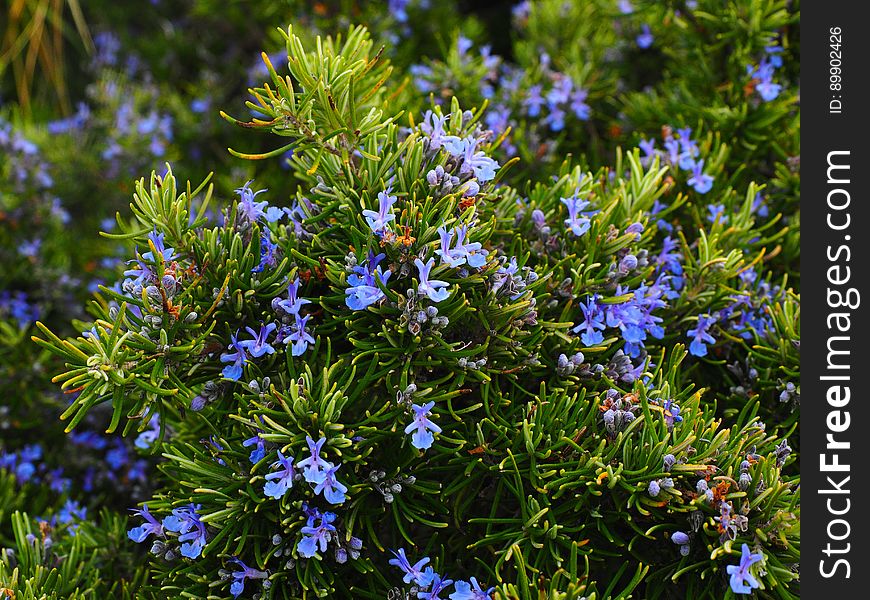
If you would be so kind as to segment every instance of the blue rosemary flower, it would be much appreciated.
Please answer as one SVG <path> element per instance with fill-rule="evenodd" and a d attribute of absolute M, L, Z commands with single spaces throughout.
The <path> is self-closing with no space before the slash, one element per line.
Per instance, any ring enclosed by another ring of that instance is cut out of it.
<path fill-rule="evenodd" d="M 420 581 L 423 576 L 423 569 L 430 561 L 429 557 L 424 557 L 413 565 L 411 565 L 403 548 L 401 548 L 396 551 L 391 551 L 395 558 L 388 560 L 389 564 L 397 567 L 404 572 L 403 580 L 407 585 L 413 581 L 420 585 Z"/>
<path fill-rule="evenodd" d="M 591 202 L 578 198 L 578 190 L 570 197 L 566 198 L 561 198 L 561 202 L 566 206 L 568 213 L 568 218 L 564 220 L 565 225 L 569 228 L 575 237 L 579 237 L 585 234 L 591 228 L 591 222 L 589 216 L 595 213 L 591 212 L 581 213 Z"/>
<path fill-rule="evenodd" d="M 748 545 L 744 543 L 741 549 L 741 557 L 738 565 L 730 565 L 726 567 L 727 574 L 730 575 L 730 585 L 733 592 L 739 594 L 750 594 L 753 589 L 757 589 L 760 585 L 753 575 L 749 571 L 751 566 L 763 559 L 763 554 L 755 554 L 751 553 Z"/>
<path fill-rule="evenodd" d="M 392 208 L 398 197 L 390 195 L 391 190 L 389 187 L 385 191 L 378 192 L 379 210 L 376 212 L 369 209 L 363 210 L 362 214 L 373 233 L 382 237 L 386 231 L 389 223 L 395 220 L 395 216 L 392 212 Z"/>
<path fill-rule="evenodd" d="M 683 421 L 683 418 L 680 414 L 681 408 L 671 399 L 667 399 L 662 406 L 662 410 L 663 416 L 669 431 L 673 428 L 674 424 Z"/>
<path fill-rule="evenodd" d="M 330 463 L 325 463 L 328 465 L 323 473 L 323 480 L 315 486 L 314 491 L 315 494 L 323 493 L 324 498 L 332 504 L 342 504 L 346 499 L 345 493 L 347 492 L 347 487 L 336 479 L 335 473 L 342 465 L 333 465 Z"/>
<path fill-rule="evenodd" d="M 142 543 L 149 535 L 164 536 L 164 526 L 152 516 L 146 504 L 140 509 L 130 509 L 135 515 L 144 518 L 146 522 L 139 526 L 130 529 L 127 533 L 128 538 L 137 543 Z"/>
<path fill-rule="evenodd" d="M 166 530 L 179 533 L 178 541 L 183 543 L 180 549 L 182 556 L 192 559 L 198 558 L 207 541 L 206 529 L 197 512 L 202 506 L 190 504 L 184 507 L 174 509 L 171 514 L 163 519 L 163 526 Z"/>
<path fill-rule="evenodd" d="M 578 87 L 571 95 L 570 107 L 577 118 L 584 121 L 590 119 L 590 106 L 585 101 L 588 96 L 588 92 L 584 89 Z"/>
<path fill-rule="evenodd" d="M 316 443 L 310 436 L 306 436 L 306 441 L 311 455 L 297 463 L 297 468 L 304 468 L 303 474 L 307 482 L 315 484 L 320 484 L 326 477 L 325 470 L 332 466 L 332 464 L 322 459 L 320 455 L 321 450 L 326 441 L 326 437 L 321 437 Z"/>
<path fill-rule="evenodd" d="M 495 178 L 496 171 L 500 168 L 499 163 L 489 157 L 482 151 L 478 151 L 477 147 L 479 140 L 472 135 L 462 140 L 462 152 L 463 161 L 459 173 L 466 174 L 472 173 L 482 184 Z"/>
<path fill-rule="evenodd" d="M 647 49 L 652 46 L 654 41 L 654 37 L 650 29 L 649 25 L 643 23 L 641 32 L 636 38 L 636 42 L 639 48 L 643 49 Z"/>
<path fill-rule="evenodd" d="M 462 225 L 448 232 L 443 226 L 438 229 L 440 240 L 440 248 L 435 250 L 435 254 L 441 256 L 442 264 L 447 263 L 450 267 L 457 268 L 467 263 L 470 267 L 479 268 L 485 265 L 488 251 L 484 250 L 479 242 L 464 242 L 468 226 Z M 450 247 L 454 234 L 456 238 L 455 247 Z"/>
<path fill-rule="evenodd" d="M 445 138 L 452 137 L 445 135 L 444 127 L 449 115 L 439 115 L 430 110 L 426 110 L 419 128 L 429 137 L 430 142 L 429 147 L 434 150 L 439 150 L 444 144 Z"/>
<path fill-rule="evenodd" d="M 455 591 L 449 596 L 450 600 L 492 600 L 492 595 L 495 591 L 495 587 L 484 590 L 475 577 L 471 577 L 470 582 L 462 581 L 456 581 L 454 585 Z"/>
<path fill-rule="evenodd" d="M 237 338 L 238 332 L 231 335 L 231 341 L 227 349 L 234 351 L 221 354 L 220 358 L 220 362 L 231 363 L 224 367 L 222 371 L 223 377 L 237 382 L 241 376 L 244 365 L 247 364 L 247 356 L 245 347 L 240 344 Z"/>
<path fill-rule="evenodd" d="M 417 290 L 419 294 L 428 296 L 429 299 L 434 302 L 440 302 L 448 298 L 450 294 L 447 283 L 440 280 L 430 280 L 429 275 L 435 263 L 434 257 L 430 257 L 425 264 L 417 257 L 414 262 L 419 272 L 420 281 Z"/>
<path fill-rule="evenodd" d="M 336 518 L 336 514 L 329 512 L 324 512 L 320 517 L 320 524 L 316 527 L 309 525 L 305 526 L 301 530 L 303 537 L 297 545 L 297 550 L 302 557 L 309 558 L 314 557 L 319 547 L 320 552 L 325 552 L 328 545 L 336 528 L 331 524 Z"/>
<path fill-rule="evenodd" d="M 428 590 L 422 590 L 418 592 L 418 599 L 425 600 L 446 600 L 446 598 L 442 598 L 440 594 L 446 590 L 453 582 L 452 580 L 444 578 L 438 573 L 433 573 L 431 580 L 427 586 Z"/>
<path fill-rule="evenodd" d="M 601 332 L 606 328 L 605 323 L 606 314 L 603 308 L 598 303 L 599 296 L 596 294 L 587 299 L 585 304 L 581 303 L 580 307 L 585 319 L 573 329 L 574 334 L 583 331 L 580 337 L 585 346 L 594 346 L 603 342 L 605 338 Z"/>
<path fill-rule="evenodd" d="M 704 164 L 704 160 L 700 159 L 693 164 L 692 171 L 692 175 L 686 182 L 691 186 L 700 194 L 706 194 L 712 187 L 714 180 L 712 176 L 703 173 Z"/>
<path fill-rule="evenodd" d="M 655 142 L 654 138 L 649 140 L 641 140 L 639 143 L 639 148 L 644 154 L 641 158 L 641 166 L 647 167 L 657 155 L 657 151 L 655 147 Z"/>
<path fill-rule="evenodd" d="M 264 229 L 261 233 L 260 242 L 260 262 L 250 270 L 255 273 L 263 272 L 266 267 L 274 268 L 277 264 L 277 258 L 275 252 L 278 246 L 272 242 L 270 233 L 268 229 Z"/>
<path fill-rule="evenodd" d="M 276 336 L 276 341 L 291 345 L 291 356 L 300 356 L 306 352 L 309 345 L 315 343 L 314 339 L 307 330 L 307 324 L 311 316 L 306 314 L 303 318 L 297 312 L 294 316 L 294 323 L 289 326 L 283 326 Z"/>
<path fill-rule="evenodd" d="M 254 465 L 264 458 L 266 453 L 265 448 L 265 442 L 258 432 L 257 434 L 243 441 L 243 447 L 256 446 L 251 452 L 249 456 L 249 461 Z"/>
<path fill-rule="evenodd" d="M 234 557 L 228 561 L 240 567 L 242 571 L 234 571 L 232 574 L 233 582 L 230 587 L 230 591 L 235 599 L 244 592 L 245 582 L 248 579 L 264 579 L 268 578 L 268 573 L 249 567 L 238 558 Z"/>
<path fill-rule="evenodd" d="M 695 328 L 691 329 L 687 332 L 688 337 L 694 338 L 689 347 L 690 352 L 693 356 L 702 357 L 707 355 L 707 344 L 715 343 L 715 338 L 707 330 L 717 321 L 709 315 L 702 315 L 698 317 L 698 321 Z"/>
<path fill-rule="evenodd" d="M 277 298 L 273 299 L 272 304 L 272 309 L 278 311 L 279 309 L 285 313 L 291 315 L 296 315 L 304 304 L 311 304 L 310 300 L 304 298 L 298 297 L 298 292 L 300 284 L 300 280 L 297 276 L 293 281 L 288 283 L 287 295 L 287 299 Z"/>
<path fill-rule="evenodd" d="M 386 294 L 378 287 L 378 283 L 385 286 L 391 275 L 391 271 L 382 272 L 381 268 L 378 264 L 386 255 L 382 253 L 375 256 L 373 252 L 369 252 L 366 266 L 354 266 L 352 274 L 347 277 L 349 286 L 345 291 L 346 295 L 345 304 L 353 310 L 361 310 L 383 299 Z"/>
<path fill-rule="evenodd" d="M 526 112 L 529 117 L 536 117 L 540 115 L 540 109 L 546 103 L 542 95 L 542 86 L 538 84 L 530 86 L 527 92 L 527 95 L 522 104 L 527 108 Z"/>
<path fill-rule="evenodd" d="M 435 404 L 433 400 L 421 406 L 413 403 L 411 407 L 414 412 L 414 419 L 405 429 L 405 434 L 412 434 L 412 444 L 415 448 L 423 450 L 430 448 L 434 441 L 434 437 L 433 433 L 440 433 L 442 429 L 428 418 L 432 415 L 431 411 Z"/>
<path fill-rule="evenodd" d="M 269 473 L 264 477 L 267 481 L 264 487 L 264 493 L 271 498 L 279 499 L 285 495 L 292 487 L 295 476 L 295 470 L 293 465 L 294 457 L 285 457 L 279 449 L 278 452 L 278 461 L 272 464 L 272 468 L 279 467 L 279 470 Z"/>
<path fill-rule="evenodd" d="M 250 327 L 246 327 L 246 331 L 253 336 L 253 340 L 245 340 L 238 342 L 238 346 L 244 349 L 254 358 L 259 358 L 266 354 L 274 354 L 275 350 L 267 341 L 269 336 L 277 327 L 276 323 L 262 324 L 258 332 Z"/>
<path fill-rule="evenodd" d="M 453 268 L 457 268 L 465 263 L 465 256 L 460 252 L 455 253 L 451 247 L 452 239 L 455 234 L 455 229 L 448 231 L 444 226 L 440 226 L 437 231 L 440 239 L 440 248 L 435 250 L 435 254 L 441 257 L 442 264 L 447 264 Z"/>
<path fill-rule="evenodd" d="M 268 222 L 273 222 L 277 221 L 283 217 L 285 213 L 281 208 L 269 206 L 267 201 L 255 201 L 256 196 L 269 190 L 266 189 L 255 191 L 251 190 L 250 185 L 254 180 L 250 180 L 241 188 L 234 190 L 240 197 L 237 210 L 242 222 L 248 224 L 252 224 L 262 219 Z"/>

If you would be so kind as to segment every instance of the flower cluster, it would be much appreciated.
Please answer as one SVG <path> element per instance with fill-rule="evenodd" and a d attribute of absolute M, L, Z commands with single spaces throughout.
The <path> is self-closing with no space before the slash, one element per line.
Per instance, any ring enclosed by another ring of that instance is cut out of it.
<path fill-rule="evenodd" d="M 412 593 L 416 592 L 416 597 L 425 600 L 476 600 L 492 600 L 495 588 L 487 588 L 481 585 L 475 577 L 471 577 L 469 581 L 449 579 L 436 572 L 430 563 L 430 558 L 424 557 L 412 565 L 403 548 L 396 551 L 391 551 L 394 557 L 388 563 L 403 571 L 403 580 L 405 584 L 413 584 Z M 452 584 L 454 591 L 447 596 L 448 589 Z"/>
<path fill-rule="evenodd" d="M 711 190 L 714 182 L 714 177 L 704 172 L 705 160 L 699 157 L 700 151 L 697 142 L 691 139 L 692 130 L 689 126 L 678 130 L 676 139 L 670 126 L 663 129 L 663 150 L 656 149 L 655 139 L 642 140 L 639 145 L 644 154 L 641 161 L 647 165 L 657 156 L 674 169 L 678 168 L 689 173 L 687 184 L 700 194 L 705 194 Z"/>
<path fill-rule="evenodd" d="M 132 509 L 133 514 L 144 519 L 144 523 L 131 529 L 127 533 L 128 538 L 137 543 L 145 542 L 150 536 L 155 536 L 151 550 L 153 554 L 164 556 L 167 560 L 171 560 L 175 555 L 168 544 L 172 539 L 180 543 L 179 551 L 182 556 L 191 559 L 195 559 L 199 557 L 207 541 L 207 533 L 206 528 L 198 512 L 200 505 L 191 504 L 174 509 L 159 522 L 150 512 L 146 503 L 141 509 Z"/>
<path fill-rule="evenodd" d="M 775 100 L 781 92 L 782 88 L 781 84 L 774 82 L 773 78 L 777 68 L 782 67 L 783 63 L 782 53 L 784 48 L 775 44 L 765 47 L 765 55 L 758 65 L 747 65 L 746 71 L 751 80 L 750 84 L 759 95 L 765 103 Z"/>
<path fill-rule="evenodd" d="M 271 498 L 280 499 L 292 488 L 295 480 L 304 479 L 312 488 L 315 495 L 321 494 L 331 504 L 336 505 L 344 503 L 346 498 L 347 487 L 336 478 L 336 473 L 342 465 L 324 460 L 321 456 L 321 451 L 327 439 L 322 437 L 316 442 L 308 435 L 306 439 L 310 455 L 294 464 L 294 457 L 285 457 L 279 448 L 277 452 L 279 460 L 272 465 L 275 470 L 265 476 L 266 482 L 264 489 L 264 493 Z M 302 475 L 297 475 L 298 469 Z"/>

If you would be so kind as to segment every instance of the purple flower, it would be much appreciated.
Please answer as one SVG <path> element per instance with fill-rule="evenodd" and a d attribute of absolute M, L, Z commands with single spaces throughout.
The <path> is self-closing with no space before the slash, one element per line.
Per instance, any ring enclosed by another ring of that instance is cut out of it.
<path fill-rule="evenodd" d="M 174 509 L 171 515 L 163 518 L 163 526 L 166 530 L 179 533 L 178 541 L 182 542 L 181 551 L 182 556 L 193 559 L 198 558 L 206 542 L 206 531 L 205 527 L 196 511 L 200 508 L 200 505 L 190 504 L 184 507 Z"/>
<path fill-rule="evenodd" d="M 758 67 L 747 66 L 747 71 L 751 78 L 758 80 L 755 87 L 756 90 L 765 102 L 773 101 L 781 93 L 782 86 L 773 82 L 773 77 L 776 66 L 781 65 L 783 60 L 778 56 L 773 56 L 762 60 Z"/>
<path fill-rule="evenodd" d="M 271 498 L 279 499 L 285 495 L 287 491 L 292 488 L 295 475 L 295 470 L 293 465 L 294 457 L 285 457 L 279 449 L 278 452 L 278 461 L 272 464 L 272 468 L 279 467 L 278 470 L 267 474 L 265 478 L 267 481 L 264 487 L 264 493 Z"/>
<path fill-rule="evenodd" d="M 170 261 L 175 258 L 175 248 L 166 248 L 165 234 L 154 229 L 148 236 L 148 247 L 157 251 L 158 258 L 154 256 L 153 252 L 149 251 L 142 255 L 143 258 L 152 262 L 156 262 L 161 259 L 164 262 Z"/>
<path fill-rule="evenodd" d="M 770 65 L 774 68 L 780 68 L 783 64 L 783 60 L 780 54 L 784 52 L 783 47 L 774 43 L 769 46 L 765 47 L 765 52 L 767 55 L 767 59 Z"/>
<path fill-rule="evenodd" d="M 662 407 L 663 416 L 669 430 L 673 429 L 674 423 L 682 422 L 683 418 L 680 414 L 681 408 L 671 399 L 667 399 L 664 403 Z"/>
<path fill-rule="evenodd" d="M 249 567 L 239 559 L 234 557 L 228 561 L 242 567 L 242 571 L 234 571 L 232 574 L 233 582 L 230 587 L 230 591 L 235 599 L 243 593 L 246 579 L 264 579 L 268 578 L 268 573 Z"/>
<path fill-rule="evenodd" d="M 588 201 L 582 200 L 577 196 L 578 192 L 576 190 L 574 195 L 568 198 L 561 198 L 561 202 L 566 206 L 568 213 L 568 218 L 564 220 L 565 225 L 569 228 L 575 237 L 580 237 L 586 233 L 591 227 L 591 222 L 589 217 L 593 212 L 581 213 L 581 211 L 591 204 Z"/>
<path fill-rule="evenodd" d="M 577 325 L 573 330 L 574 334 L 583 331 L 581 338 L 585 346 L 594 346 L 603 342 L 604 337 L 600 330 L 604 330 L 606 328 L 604 320 L 606 316 L 604 311 L 598 303 L 598 294 L 588 298 L 585 304 L 579 304 L 584 316 L 584 321 Z"/>
<path fill-rule="evenodd" d="M 730 576 L 730 585 L 735 594 L 750 594 L 752 590 L 759 588 L 759 583 L 749 571 L 750 567 L 763 559 L 763 553 L 755 554 L 751 553 L 748 545 L 743 543 L 740 561 L 738 565 L 730 565 L 726 567 L 726 571 Z"/>
<path fill-rule="evenodd" d="M 669 163 L 675 166 L 679 164 L 680 150 L 680 143 L 672 137 L 669 136 L 663 143 L 666 153 L 666 157 Z"/>
<path fill-rule="evenodd" d="M 428 590 L 418 592 L 418 599 L 425 600 L 445 600 L 439 595 L 454 582 L 452 580 L 443 578 L 440 574 L 434 573 L 428 585 Z"/>
<path fill-rule="evenodd" d="M 249 461 L 254 465 L 265 457 L 265 443 L 259 433 L 243 441 L 243 447 L 256 446 L 251 452 L 249 456 Z"/>
<path fill-rule="evenodd" d="M 340 464 L 333 466 L 329 463 L 326 464 L 329 465 L 323 473 L 323 480 L 315 486 L 314 493 L 319 494 L 322 492 L 325 499 L 332 504 L 342 504 L 346 499 L 345 493 L 347 492 L 347 487 L 336 479 L 335 473 L 341 466 Z"/>
<path fill-rule="evenodd" d="M 579 120 L 588 120 L 590 117 L 590 107 L 585 101 L 588 95 L 587 91 L 581 88 L 579 88 L 572 93 L 571 98 L 570 107 Z"/>
<path fill-rule="evenodd" d="M 671 275 L 671 284 L 674 289 L 678 290 L 682 288 L 682 276 L 683 272 L 682 259 L 682 254 L 677 251 L 678 245 L 678 241 L 668 235 L 662 242 L 662 250 L 653 260 L 658 273 L 667 273 Z"/>
<path fill-rule="evenodd" d="M 655 140 L 651 139 L 649 140 L 641 140 L 639 143 L 639 148 L 645 154 L 641 159 L 641 164 L 644 166 L 648 166 L 656 155 Z"/>
<path fill-rule="evenodd" d="M 296 321 L 290 326 L 282 329 L 286 331 L 282 335 L 281 340 L 286 344 L 291 345 L 291 356 L 300 356 L 307 351 L 309 344 L 314 344 L 315 340 L 310 334 L 307 329 L 307 323 L 311 315 L 307 315 L 302 318 L 298 313 L 294 315 Z"/>
<path fill-rule="evenodd" d="M 457 41 L 457 48 L 459 56 L 462 58 L 473 45 L 473 41 L 459 34 Z"/>
<path fill-rule="evenodd" d="M 461 266 L 467 262 L 470 267 L 479 268 L 486 264 L 487 251 L 482 249 L 480 243 L 476 242 L 465 243 L 465 237 L 468 229 L 467 225 L 463 225 L 448 232 L 442 225 L 438 230 L 442 246 L 434 252 L 442 258 L 442 264 L 445 263 L 454 268 Z M 455 234 L 456 242 L 454 248 L 450 248 L 451 240 Z"/>
<path fill-rule="evenodd" d="M 432 110 L 427 110 L 420 125 L 420 129 L 429 137 L 430 143 L 429 147 L 434 150 L 440 149 L 444 145 L 445 138 L 450 137 L 445 135 L 444 127 L 449 115 L 442 116 L 435 114 Z"/>
<path fill-rule="evenodd" d="M 105 460 L 112 470 L 117 471 L 128 464 L 129 458 L 129 454 L 126 446 L 120 439 L 116 439 L 116 443 L 115 447 L 106 453 Z"/>
<path fill-rule="evenodd" d="M 261 232 L 260 243 L 260 261 L 257 266 L 253 267 L 250 271 L 256 273 L 263 272 L 266 267 L 274 267 L 278 264 L 275 252 L 277 245 L 272 242 L 269 230 L 265 229 Z"/>
<path fill-rule="evenodd" d="M 378 264 L 386 255 L 382 253 L 376 256 L 370 251 L 367 261 L 367 266 L 357 266 L 353 268 L 353 273 L 347 277 L 349 286 L 345 291 L 346 295 L 345 304 L 353 310 L 362 310 L 384 298 L 384 292 L 378 287 L 378 283 L 385 286 L 392 273 L 389 269 L 384 273 Z"/>
<path fill-rule="evenodd" d="M 272 354 L 276 351 L 267 341 L 269 336 L 277 327 L 275 323 L 262 324 L 258 332 L 250 327 L 246 327 L 246 331 L 255 338 L 251 340 L 245 340 L 238 343 L 238 346 L 245 349 L 252 357 L 259 358 L 266 354 Z"/>
<path fill-rule="evenodd" d="M 430 448 L 435 439 L 433 433 L 439 433 L 442 431 L 440 427 L 432 422 L 428 417 L 432 416 L 431 410 L 435 405 L 434 400 L 421 406 L 413 403 L 411 407 L 415 413 L 413 421 L 405 427 L 405 433 L 410 435 L 413 431 L 412 440 L 412 445 L 418 449 L 426 449 Z"/>
<path fill-rule="evenodd" d="M 395 215 L 392 212 L 392 208 L 397 200 L 397 196 L 390 196 L 391 189 L 387 187 L 387 190 L 378 193 L 379 207 L 378 212 L 367 209 L 362 213 L 371 230 L 377 235 L 382 236 L 385 232 L 389 223 L 395 219 Z"/>
<path fill-rule="evenodd" d="M 702 159 L 696 162 L 692 168 L 692 176 L 686 181 L 690 186 L 694 187 L 695 191 L 701 194 L 707 193 L 712 187 L 714 179 L 712 176 L 703 173 L 704 164 L 704 160 Z"/>
<path fill-rule="evenodd" d="M 292 315 L 298 314 L 301 307 L 307 304 L 311 304 L 310 300 L 298 297 L 298 292 L 300 284 L 300 280 L 297 276 L 292 282 L 288 283 L 287 295 L 287 299 L 280 299 L 276 298 L 272 303 L 273 309 L 277 310 L 279 308 L 286 313 Z"/>
<path fill-rule="evenodd" d="M 48 472 L 47 477 L 50 489 L 60 494 L 68 491 L 72 483 L 71 479 L 63 476 L 64 471 L 62 467 L 58 467 Z"/>
<path fill-rule="evenodd" d="M 536 117 L 540 114 L 540 110 L 544 103 L 544 99 L 542 96 L 542 85 L 533 85 L 528 88 L 527 96 L 524 100 L 523 103 L 527 110 L 527 115 L 530 117 Z"/>
<path fill-rule="evenodd" d="M 445 263 L 454 268 L 458 267 L 465 263 L 465 256 L 460 253 L 454 253 L 451 247 L 452 239 L 455 233 L 455 230 L 448 231 L 443 225 L 437 229 L 440 239 L 440 248 L 435 250 L 435 254 L 440 255 L 443 264 Z"/>
<path fill-rule="evenodd" d="M 477 151 L 478 140 L 472 136 L 470 136 L 462 140 L 462 151 L 463 161 L 460 169 L 460 173 L 465 174 L 469 174 L 473 172 L 474 176 L 482 183 L 492 180 L 500 166 L 496 161 L 489 157 L 482 151 Z"/>
<path fill-rule="evenodd" d="M 557 106 L 550 106 L 550 113 L 546 116 L 544 120 L 551 130 L 555 132 L 561 131 L 565 125 L 565 118 L 566 114 L 564 110 Z"/>
<path fill-rule="evenodd" d="M 255 201 L 256 196 L 268 190 L 265 189 L 255 192 L 251 190 L 250 185 L 254 180 L 250 180 L 241 188 L 236 189 L 235 192 L 240 196 L 237 211 L 243 222 L 250 224 L 262 219 L 268 222 L 275 222 L 284 216 L 284 211 L 277 207 L 269 207 L 267 201 Z"/>
<path fill-rule="evenodd" d="M 321 437 L 316 443 L 310 436 L 306 436 L 306 441 L 310 452 L 310 456 L 297 463 L 297 468 L 304 468 L 303 474 L 307 482 L 317 484 L 323 482 L 326 476 L 324 471 L 333 465 L 320 457 L 320 452 L 326 441 L 326 437 Z"/>
<path fill-rule="evenodd" d="M 449 596 L 450 600 L 492 600 L 491 594 L 495 591 L 494 586 L 484 591 L 475 577 L 471 577 L 470 582 L 460 581 L 456 581 L 454 585 L 455 591 Z"/>
<path fill-rule="evenodd" d="M 717 321 L 709 315 L 700 315 L 696 327 L 687 332 L 688 337 L 693 338 L 689 348 L 690 352 L 693 356 L 702 357 L 707 355 L 707 344 L 715 343 L 715 339 L 712 335 L 708 333 L 708 329 Z"/>
<path fill-rule="evenodd" d="M 309 525 L 301 529 L 303 537 L 297 545 L 297 550 L 302 557 L 309 558 L 314 557 L 319 547 L 320 552 L 325 552 L 328 544 L 332 537 L 332 533 L 337 530 L 331 523 L 336 519 L 336 515 L 330 512 L 325 512 L 320 517 L 320 525 L 316 527 Z"/>
<path fill-rule="evenodd" d="M 769 209 L 766 203 L 765 199 L 759 191 L 753 200 L 751 208 L 751 213 L 760 217 L 765 218 L 769 216 Z"/>
<path fill-rule="evenodd" d="M 21 256 L 28 258 L 34 258 L 38 254 L 42 244 L 42 240 L 36 237 L 34 240 L 21 242 L 18 247 L 18 251 Z"/>
<path fill-rule="evenodd" d="M 435 261 L 434 257 L 430 257 L 425 265 L 419 258 L 415 259 L 414 263 L 418 269 L 420 281 L 417 290 L 419 294 L 428 296 L 430 300 L 437 303 L 449 298 L 450 293 L 447 288 L 449 284 L 440 280 L 429 280 L 429 274 L 434 265 Z"/>
<path fill-rule="evenodd" d="M 560 74 L 546 97 L 549 108 L 553 110 L 557 105 L 567 103 L 573 90 L 573 82 L 571 78 L 565 75 Z"/>
<path fill-rule="evenodd" d="M 414 581 L 418 583 L 423 575 L 423 568 L 431 560 L 426 556 L 412 566 L 406 556 L 404 549 L 400 549 L 397 551 L 391 551 L 396 558 L 390 559 L 389 564 L 397 567 L 402 570 L 405 574 L 403 578 L 404 583 L 408 584 Z"/>
<path fill-rule="evenodd" d="M 639 48 L 644 49 L 651 47 L 654 41 L 654 37 L 651 32 L 650 28 L 647 24 L 643 24 L 642 28 L 642 32 L 636 37 L 636 42 Z"/>
<path fill-rule="evenodd" d="M 87 511 L 86 507 L 82 507 L 78 502 L 68 498 L 57 514 L 52 520 L 64 525 L 69 524 L 69 531 L 75 535 L 79 525 L 76 521 L 81 521 L 85 519 Z"/>
<path fill-rule="evenodd" d="M 221 354 L 220 359 L 221 362 L 232 363 L 224 367 L 221 374 L 227 379 L 238 381 L 242 374 L 242 370 L 247 361 L 246 348 L 239 343 L 237 338 L 238 332 L 235 334 L 231 335 L 231 341 L 228 348 L 235 351 Z"/>
<path fill-rule="evenodd" d="M 127 532 L 128 538 L 137 543 L 142 543 L 149 535 L 164 536 L 164 530 L 163 525 L 152 516 L 148 509 L 147 503 L 140 509 L 131 509 L 134 514 L 145 519 L 145 523 L 131 529 Z"/>
<path fill-rule="evenodd" d="M 777 98 L 781 91 L 782 87 L 780 84 L 777 84 L 770 80 L 764 80 L 756 85 L 756 89 L 765 102 L 769 102 Z"/>

